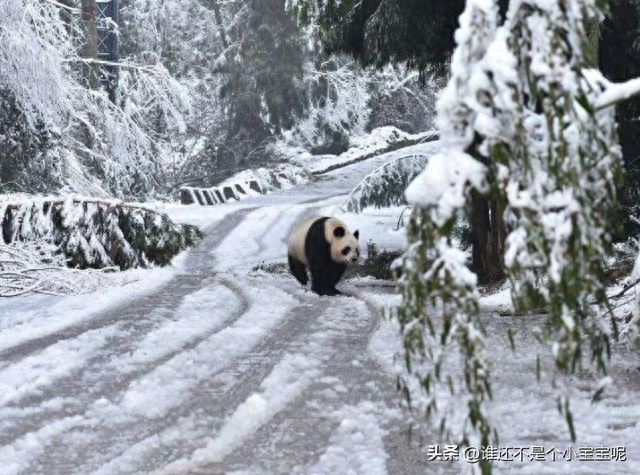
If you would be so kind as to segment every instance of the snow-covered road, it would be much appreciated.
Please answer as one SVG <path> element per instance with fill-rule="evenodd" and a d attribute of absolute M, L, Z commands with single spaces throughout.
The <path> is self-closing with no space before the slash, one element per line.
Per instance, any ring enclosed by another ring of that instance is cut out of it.
<path fill-rule="evenodd" d="M 286 192 L 251 198 L 236 204 L 217 207 L 183 207 L 167 210 L 177 219 L 206 225 L 207 236 L 197 249 L 181 258 L 174 269 L 138 272 L 138 282 L 94 294 L 63 299 L 34 296 L 0 306 L 0 475 L 234 474 L 239 475 L 456 474 L 469 472 L 475 465 L 464 462 L 429 461 L 428 446 L 438 444 L 436 432 L 417 419 L 412 427 L 400 408 L 392 366 L 398 345 L 395 326 L 383 317 L 382 304 L 395 301 L 390 288 L 363 279 L 339 283 L 345 297 L 319 297 L 302 289 L 292 277 L 252 271 L 258 264 L 285 263 L 286 239 L 294 222 L 307 213 L 331 213 L 365 174 L 396 155 L 413 153 L 414 147 L 329 173 L 317 181 Z M 496 412 L 504 422 L 503 441 L 511 446 L 572 446 L 556 410 L 549 386 L 535 386 L 535 341 L 519 322 L 488 316 L 497 371 Z M 574 407 L 582 445 L 625 446 L 627 462 L 498 462 L 496 473 L 640 474 L 640 390 L 637 354 L 621 352 L 617 357 L 612 376 L 623 385 L 606 394 L 600 406 L 588 406 L 588 391 L 577 392 Z M 401 245 L 404 231 L 394 231 L 398 214 L 373 211 L 344 219 L 384 248 Z M 503 327 L 511 323 L 524 350 L 517 359 L 509 352 Z"/>

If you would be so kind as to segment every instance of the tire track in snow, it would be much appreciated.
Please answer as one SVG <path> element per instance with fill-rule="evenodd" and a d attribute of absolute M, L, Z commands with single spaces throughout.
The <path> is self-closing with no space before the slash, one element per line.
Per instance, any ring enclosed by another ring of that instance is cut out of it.
<path fill-rule="evenodd" d="M 209 426 L 212 422 L 212 416 L 206 409 L 216 406 L 217 394 L 207 383 L 211 376 L 243 357 L 269 331 L 281 321 L 288 308 L 283 307 L 284 312 L 281 317 L 275 308 L 270 317 L 264 317 L 264 308 L 274 301 L 282 301 L 286 296 L 278 294 L 277 289 L 266 286 L 261 290 L 254 292 L 250 299 L 257 299 L 241 317 L 189 351 L 182 352 L 143 377 L 135 380 L 112 400 L 104 398 L 96 401 L 85 411 L 82 423 L 70 428 L 65 433 L 46 442 L 38 459 L 33 461 L 32 474 L 46 473 L 37 469 L 43 466 L 67 467 L 69 471 L 60 473 L 78 473 L 85 475 L 113 459 L 114 454 L 124 452 L 156 434 L 170 433 L 175 425 L 194 416 L 198 424 L 204 419 Z M 68 444 L 69 440 L 81 439 L 87 433 L 91 433 L 91 443 L 83 449 L 83 443 Z M 52 460 L 51 451 L 47 451 L 45 445 L 56 448 Z M 213 414 L 213 420 L 217 420 L 220 416 Z M 292 298 L 291 307 L 297 303 Z"/>
<path fill-rule="evenodd" d="M 113 337 L 116 333 L 116 326 L 105 331 L 96 330 L 88 332 L 73 340 L 66 340 L 50 346 L 37 355 L 28 356 L 17 363 L 7 367 L 0 371 L 0 408 L 10 403 L 54 384 L 69 373 L 75 372 L 81 368 L 85 360 L 91 357 L 94 349 L 90 345 L 104 345 L 107 339 Z"/>
<path fill-rule="evenodd" d="M 129 367 L 127 371 L 114 371 L 114 365 L 109 365 L 110 361 L 121 361 L 133 354 L 133 345 L 129 342 L 140 339 L 163 323 L 171 313 L 168 308 L 175 308 L 196 289 L 202 286 L 204 273 L 211 274 L 213 259 L 210 253 L 202 252 L 210 257 L 196 256 L 187 259 L 186 268 L 200 273 L 196 276 L 189 274 L 179 275 L 168 285 L 158 291 L 159 295 L 148 295 L 137 306 L 114 310 L 106 315 L 100 315 L 81 325 L 69 329 L 63 334 L 57 333 L 44 338 L 39 338 L 13 348 L 10 352 L 1 353 L 5 358 L 14 356 L 3 370 L 11 372 L 15 368 L 38 365 L 38 360 L 42 361 L 41 368 L 45 368 L 50 355 L 59 347 L 73 349 L 76 341 L 83 341 L 87 335 L 103 336 L 99 338 L 91 337 L 87 343 L 86 361 L 82 361 L 73 351 L 67 351 L 70 362 L 63 367 L 68 371 L 57 368 L 55 382 L 52 377 L 48 383 L 42 378 L 37 378 L 30 389 L 38 388 L 37 392 L 30 394 L 27 386 L 14 389 L 13 396 L 22 395 L 18 402 L 24 407 L 29 407 L 30 417 L 23 420 L 21 412 L 10 406 L 0 408 L 0 415 L 5 416 L 0 427 L 0 444 L 5 445 L 34 433 L 40 432 L 58 418 L 82 415 L 86 410 L 86 405 L 99 398 L 112 397 L 125 389 L 131 382 L 143 377 L 179 353 L 193 348 L 221 328 L 214 328 L 201 334 L 192 331 L 190 337 L 182 342 L 182 346 L 158 355 L 153 363 L 148 361 L 145 367 Z M 234 213 L 236 218 L 225 220 L 225 226 L 217 226 L 209 231 L 203 246 L 214 245 L 231 232 L 249 210 L 244 210 Z M 231 323 L 241 316 L 246 308 L 246 303 L 236 285 L 226 279 L 221 279 L 221 283 L 239 298 L 239 309 L 226 322 Z M 119 329 L 119 336 L 104 331 L 110 327 Z M 62 405 L 49 404 L 53 399 L 65 401 Z"/>
<path fill-rule="evenodd" d="M 74 339 L 87 332 L 122 322 L 129 322 L 135 331 L 135 323 L 140 320 L 141 314 L 145 314 L 157 308 L 175 308 L 181 299 L 196 289 L 200 288 L 200 282 L 204 275 L 210 276 L 215 275 L 214 265 L 215 261 L 211 251 L 219 244 L 237 227 L 254 208 L 249 208 L 240 210 L 225 217 L 222 223 L 217 223 L 207 229 L 205 237 L 196 248 L 190 251 L 185 262 L 185 271 L 160 288 L 144 296 L 137 301 L 129 301 L 122 305 L 89 317 L 78 323 L 72 323 L 56 330 L 52 333 L 36 337 L 15 337 L 20 342 L 0 350 L 0 362 L 6 363 L 22 358 L 31 353 L 37 352 L 60 341 Z M 8 328 L 3 330 L 3 338 L 10 341 L 15 338 L 11 335 L 14 330 Z M 19 334 L 26 334 L 31 333 L 20 330 Z"/>
<path fill-rule="evenodd" d="M 327 359 L 322 362 L 323 374 L 304 389 L 303 394 L 278 412 L 221 463 L 211 463 L 196 473 L 249 473 L 253 475 L 271 475 L 275 473 L 322 475 L 345 473 L 362 475 L 390 473 L 400 475 L 424 474 L 426 455 L 426 445 L 412 439 L 409 423 L 397 420 L 401 413 L 395 377 L 389 374 L 372 354 L 369 343 L 384 317 L 380 304 L 371 295 L 346 287 L 344 297 L 331 301 L 318 323 L 326 334 L 333 335 L 327 341 Z M 357 441 L 358 445 L 349 445 L 349 453 L 344 453 L 345 443 Z M 317 297 L 312 296 L 307 300 L 317 306 Z"/>
<path fill-rule="evenodd" d="M 152 473 L 159 475 L 190 473 L 223 473 L 236 470 L 252 474 L 291 473 L 294 467 L 277 465 L 282 457 L 301 466 L 314 462 L 324 451 L 334 430 L 340 426 L 339 419 L 330 414 L 315 414 L 322 405 L 329 408 L 340 406 L 347 400 L 357 404 L 363 392 L 356 385 L 348 389 L 337 379 L 323 373 L 326 369 L 352 367 L 354 353 L 360 355 L 360 345 L 366 346 L 367 337 L 375 329 L 377 312 L 369 312 L 365 303 L 349 298 L 334 299 L 307 294 L 304 305 L 293 310 L 298 315 L 294 321 L 302 317 L 304 321 L 298 322 L 303 331 L 289 336 L 285 351 L 270 372 L 248 386 L 245 381 L 237 381 L 238 387 L 228 387 L 225 393 L 241 396 L 243 401 L 227 418 L 215 437 L 209 437 L 206 446 L 198 448 L 188 457 L 183 457 Z M 275 462 L 273 466 L 247 466 L 248 461 L 261 461 L 268 465 L 268 461 Z M 292 438 L 291 434 L 303 434 L 307 432 L 313 433 L 312 437 L 301 436 Z M 263 451 L 266 446 L 271 451 L 266 457 Z M 340 395 L 334 388 L 336 382 L 339 386 Z M 383 455 L 377 454 L 380 461 L 385 459 Z M 247 388 L 252 386 L 255 390 L 247 392 Z"/>
<path fill-rule="evenodd" d="M 33 459 L 33 453 L 39 443 L 43 440 L 49 439 L 66 431 L 68 427 L 78 423 L 82 420 L 81 416 L 72 416 L 58 419 L 35 432 L 27 434 L 18 440 L 13 444 L 0 447 L 0 463 L 3 475 L 18 475 L 22 473 L 31 473 L 30 461 Z"/>
<path fill-rule="evenodd" d="M 395 381 L 387 376 L 369 356 L 367 349 L 369 339 L 377 327 L 380 314 L 379 308 L 358 295 L 339 297 L 321 297 L 320 302 L 326 304 L 319 319 L 309 330 L 317 341 L 322 341 L 316 353 L 322 353 L 322 375 L 305 388 L 304 396 L 293 401 L 256 432 L 244 445 L 224 460 L 223 464 L 206 466 L 209 472 L 222 471 L 257 474 L 288 473 L 304 473 L 306 467 L 311 467 L 319 463 L 320 458 L 328 449 L 344 421 L 346 409 L 356 407 L 363 400 L 376 401 L 376 414 L 379 420 L 388 420 L 397 414 L 389 407 L 394 407 L 396 399 Z M 368 454 L 378 460 L 385 460 L 384 453 L 379 452 Z M 341 473 L 367 473 L 349 470 L 358 467 L 345 467 Z M 308 341 L 301 341 L 299 347 L 314 346 Z M 311 294 L 310 302 L 319 298 Z"/>
<path fill-rule="evenodd" d="M 224 335 L 231 344 L 219 350 L 234 359 L 221 366 L 215 375 L 200 381 L 197 393 L 193 393 L 193 398 L 183 403 L 181 408 L 183 419 L 170 415 L 182 428 L 178 429 L 175 425 L 150 433 L 147 438 L 127 447 L 120 455 L 105 463 L 104 467 L 96 471 L 94 475 L 114 473 L 114 467 L 138 467 L 125 472 L 115 471 L 115 473 L 135 473 L 150 466 L 162 466 L 173 460 L 186 457 L 199 448 L 202 439 L 211 435 L 211 427 L 222 426 L 227 408 L 232 408 L 255 391 L 274 368 L 280 355 L 286 354 L 285 348 L 289 340 L 306 331 L 304 322 L 301 323 L 293 310 L 298 304 L 297 300 L 275 287 L 261 284 L 263 299 L 256 301 L 248 313 L 253 313 L 251 320 L 245 323 L 249 326 L 261 326 L 260 320 L 265 319 L 265 309 L 269 301 L 275 297 L 281 307 L 283 300 L 290 299 L 291 303 L 282 316 L 274 315 L 275 319 L 253 334 L 245 328 L 240 330 L 237 335 Z M 163 441 L 162 448 L 164 453 L 170 455 L 166 460 L 157 453 L 160 439 Z M 185 417 L 189 411 L 197 415 L 192 419 Z M 246 348 L 232 349 L 240 343 L 245 344 Z M 187 433 L 187 437 L 175 435 Z M 256 298 L 255 291 L 250 298 Z M 277 310 L 272 308 L 272 313 Z"/>
<path fill-rule="evenodd" d="M 219 245 L 215 252 L 223 269 L 227 271 L 245 271 L 264 262 L 271 262 L 275 259 L 282 260 L 286 249 L 285 243 L 288 237 L 290 230 L 298 216 L 309 210 L 299 205 L 278 205 L 271 207 L 266 207 L 257 209 L 248 214 L 242 224 L 236 227 L 232 233 Z M 266 254 L 267 249 L 274 249 L 278 246 L 269 246 L 265 243 L 268 241 L 282 243 L 282 251 L 275 256 Z"/>
<path fill-rule="evenodd" d="M 175 459 L 188 459 L 193 452 L 201 448 L 202 440 L 211 436 L 211 427 L 221 426 L 226 434 L 235 433 L 231 428 L 234 424 L 224 426 L 227 408 L 236 408 L 241 414 L 245 414 L 261 404 L 261 399 L 252 396 L 264 386 L 271 387 L 265 381 L 282 378 L 286 368 L 295 375 L 302 373 L 294 369 L 304 367 L 307 360 L 300 357 L 309 346 L 306 336 L 309 329 L 320 317 L 324 307 L 309 303 L 307 298 L 302 307 L 294 306 L 273 331 L 264 335 L 259 344 L 232 365 L 226 368 L 207 381 L 203 381 L 198 393 L 201 401 L 192 401 L 191 405 L 200 408 L 209 406 L 208 410 L 199 410 L 196 421 L 184 419 L 179 423 L 185 426 L 180 429 L 173 426 L 152 434 L 146 439 L 134 445 L 100 469 L 93 475 L 105 475 L 111 473 L 136 473 L 144 467 L 155 466 L 161 467 Z M 163 461 L 157 452 L 161 444 L 163 452 L 172 452 L 172 456 Z M 275 392 L 267 392 L 262 398 L 273 403 L 273 397 L 280 396 Z M 294 388 L 289 388 L 288 394 L 293 398 L 300 392 Z M 245 427 L 242 439 L 253 432 Z M 248 402 L 240 410 L 236 407 L 240 401 Z M 129 471 L 118 471 L 115 467 L 130 467 Z M 315 364 L 310 364 L 307 373 L 311 373 Z M 288 403 L 290 398 L 280 399 L 282 404 Z M 223 450 L 226 445 L 219 442 L 219 450 Z M 313 296 L 311 301 L 317 303 L 318 297 Z M 187 433 L 186 438 L 174 434 Z M 259 311 L 264 315 L 264 307 Z"/>
<path fill-rule="evenodd" d="M 216 436 L 208 440 L 207 445 L 194 451 L 190 457 L 176 460 L 159 470 L 152 472 L 153 475 L 177 475 L 207 468 L 210 464 L 222 462 L 224 458 L 240 446 L 275 415 L 302 393 L 319 373 L 320 362 L 314 358 L 298 354 L 288 354 L 280 360 L 266 378 L 261 382 L 259 391 L 252 394 L 238 406 L 222 426 Z"/>
<path fill-rule="evenodd" d="M 65 377 L 55 380 L 53 386 L 45 386 L 36 393 L 19 401 L 22 405 L 42 407 L 37 417 L 31 417 L 26 421 L 22 421 L 21 412 L 9 411 L 4 422 L 8 425 L 0 434 L 0 445 L 10 445 L 34 433 L 49 433 L 42 430 L 51 424 L 56 424 L 57 419 L 73 417 L 76 424 L 66 427 L 67 431 L 83 426 L 92 427 L 108 421 L 100 419 L 97 424 L 95 414 L 107 409 L 113 400 L 122 396 L 132 384 L 143 379 L 179 356 L 192 351 L 209 338 L 231 325 L 243 315 L 246 305 L 239 294 L 233 313 L 228 315 L 228 307 L 220 309 L 219 315 L 210 315 L 212 322 L 205 322 L 204 329 L 191 328 L 180 342 L 171 339 L 171 345 L 159 348 L 151 355 L 141 356 L 141 353 L 150 346 L 143 346 L 141 351 L 132 352 L 129 348 L 129 342 L 123 338 L 111 342 L 109 346 L 97 351 L 86 362 L 80 359 L 72 360 L 82 355 L 69 355 L 70 360 L 77 362 L 71 369 L 77 369 L 78 365 L 83 365 L 78 372 L 73 371 Z M 57 446 L 56 455 L 60 455 L 62 461 L 75 458 L 77 454 L 64 454 L 64 439 Z M 47 402 L 60 397 L 65 401 L 62 406 L 51 409 Z M 162 328 L 174 327 L 175 321 L 170 319 L 167 325 L 158 327 L 156 331 L 163 334 Z M 232 297 L 236 291 L 220 284 L 223 289 L 227 289 L 227 297 Z M 53 441 L 39 439 L 42 449 Z M 112 414 L 114 422 L 120 418 L 120 414 Z M 37 354 L 24 360 L 37 359 Z M 4 415 L 4 408 L 0 408 L 0 415 Z M 174 335 L 179 340 L 181 335 Z M 35 450 L 31 455 L 36 456 Z"/>

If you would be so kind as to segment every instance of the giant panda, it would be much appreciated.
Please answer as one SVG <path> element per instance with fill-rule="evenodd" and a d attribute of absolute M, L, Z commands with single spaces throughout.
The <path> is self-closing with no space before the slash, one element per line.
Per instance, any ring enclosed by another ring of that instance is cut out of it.
<path fill-rule="evenodd" d="M 320 295 L 339 295 L 340 293 L 335 287 L 345 272 L 347 265 L 357 262 L 360 254 L 358 242 L 359 234 L 357 230 L 351 233 L 343 222 L 335 218 L 327 217 L 310 217 L 301 221 L 294 230 L 291 235 L 288 247 L 288 261 L 290 270 L 293 275 L 303 286 L 308 283 L 307 266 L 311 274 L 312 290 Z"/>

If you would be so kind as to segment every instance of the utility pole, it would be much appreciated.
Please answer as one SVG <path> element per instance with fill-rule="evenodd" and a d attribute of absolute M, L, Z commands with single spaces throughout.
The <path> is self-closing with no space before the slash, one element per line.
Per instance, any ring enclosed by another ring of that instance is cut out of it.
<path fill-rule="evenodd" d="M 83 27 L 84 41 L 82 51 L 82 57 L 91 61 L 84 65 L 83 70 L 85 78 L 89 87 L 97 89 L 99 85 L 97 64 L 90 62 L 97 60 L 97 28 L 95 12 L 96 8 L 96 0 L 81 0 L 82 23 Z"/>

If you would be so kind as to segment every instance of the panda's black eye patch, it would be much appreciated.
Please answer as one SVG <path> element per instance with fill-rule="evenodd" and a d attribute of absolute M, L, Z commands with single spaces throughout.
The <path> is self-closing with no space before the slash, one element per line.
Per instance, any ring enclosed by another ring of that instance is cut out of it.
<path fill-rule="evenodd" d="M 345 235 L 345 231 L 344 227 L 340 226 L 336 227 L 333 232 L 334 236 L 335 237 L 340 238 L 344 236 Z"/>
<path fill-rule="evenodd" d="M 351 249 L 349 246 L 342 249 L 341 254 L 344 256 L 348 255 L 351 250 Z"/>

